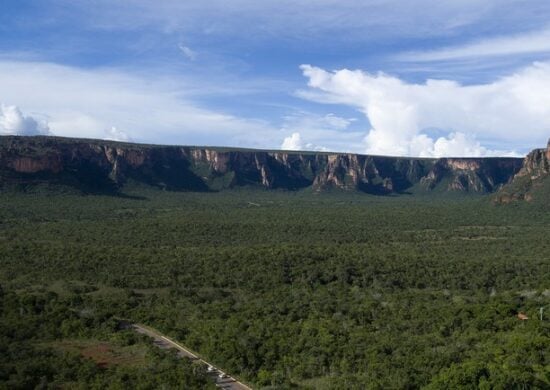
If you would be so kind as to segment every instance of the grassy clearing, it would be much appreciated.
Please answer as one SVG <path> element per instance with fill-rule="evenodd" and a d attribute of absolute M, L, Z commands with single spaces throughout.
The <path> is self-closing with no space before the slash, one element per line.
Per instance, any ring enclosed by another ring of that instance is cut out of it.
<path fill-rule="evenodd" d="M 47 343 L 41 345 L 63 352 L 76 353 L 87 359 L 91 359 L 99 368 L 106 368 L 115 366 L 134 367 L 143 367 L 148 363 L 147 354 L 147 348 L 143 345 L 121 346 L 115 344 L 111 342 L 96 340 L 76 340 L 65 339 Z"/>

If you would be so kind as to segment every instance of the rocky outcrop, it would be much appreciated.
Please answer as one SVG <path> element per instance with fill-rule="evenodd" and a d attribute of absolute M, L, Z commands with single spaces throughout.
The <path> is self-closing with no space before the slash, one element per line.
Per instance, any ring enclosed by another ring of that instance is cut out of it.
<path fill-rule="evenodd" d="M 524 160 L 521 170 L 517 173 L 515 178 L 529 177 L 532 180 L 536 180 L 549 174 L 550 170 L 549 158 L 550 154 L 550 149 L 537 149 L 528 154 Z"/>
<path fill-rule="evenodd" d="M 545 185 L 550 175 L 550 141 L 545 149 L 536 149 L 531 152 L 524 158 L 521 169 L 515 174 L 507 185 L 502 188 L 494 198 L 495 203 L 507 203 L 518 200 L 533 201 L 537 196 L 537 190 Z"/>
<path fill-rule="evenodd" d="M 334 189 L 383 195 L 422 191 L 494 192 L 521 169 L 521 159 L 505 158 L 491 158 L 425 159 L 372 156 L 344 153 L 313 153 L 249 150 L 233 150 L 226 148 L 212 148 L 144 145 L 95 140 L 71 139 L 55 137 L 21 137 L 7 136 L 0 138 L 0 169 L 2 184 L 18 183 L 31 184 L 38 180 L 71 185 L 87 191 L 116 191 L 133 182 L 171 190 L 214 191 L 241 186 L 252 186 L 269 189 L 296 190 L 310 188 L 315 191 L 324 191 Z"/>

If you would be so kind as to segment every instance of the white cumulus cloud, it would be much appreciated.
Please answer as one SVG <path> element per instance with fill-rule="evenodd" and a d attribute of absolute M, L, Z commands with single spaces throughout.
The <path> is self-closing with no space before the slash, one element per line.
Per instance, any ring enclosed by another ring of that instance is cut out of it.
<path fill-rule="evenodd" d="M 302 135 L 298 132 L 294 132 L 289 136 L 284 139 L 280 149 L 285 150 L 302 151 L 306 150 L 313 151 L 328 151 L 327 147 L 317 145 L 310 142 L 303 142 Z"/>
<path fill-rule="evenodd" d="M 287 150 L 335 151 L 356 152 L 362 152 L 356 145 L 360 145 L 363 134 L 350 129 L 350 127 L 356 120 L 356 118 L 346 118 L 330 113 L 325 115 L 304 111 L 296 111 L 289 115 L 283 117 L 284 122 L 280 132 L 287 135 L 283 141 L 281 148 Z"/>
<path fill-rule="evenodd" d="M 132 141 L 131 137 L 124 131 L 121 130 L 114 126 L 112 128 L 105 133 L 107 133 L 105 139 L 117 141 L 127 142 Z"/>
<path fill-rule="evenodd" d="M 409 83 L 396 77 L 381 73 L 372 74 L 358 70 L 340 70 L 332 72 L 308 65 L 302 65 L 303 74 L 309 79 L 310 90 L 298 92 L 301 97 L 324 103 L 341 104 L 357 107 L 369 120 L 371 127 L 364 139 L 365 145 L 364 151 L 371 154 L 422 156 L 477 156 L 514 154 L 510 151 L 492 150 L 483 145 L 515 144 L 527 149 L 537 145 L 550 135 L 550 63 L 536 63 L 520 71 L 487 84 L 464 85 L 448 80 L 428 80 L 422 84 Z M 429 135 L 435 132 L 444 134 L 438 137 Z"/>
<path fill-rule="evenodd" d="M 303 145 L 300 133 L 296 132 L 289 136 L 284 139 L 282 144 L 281 147 L 283 150 L 301 150 L 303 149 Z"/>
<path fill-rule="evenodd" d="M 30 116 L 25 116 L 17 106 L 0 104 L 0 135 L 44 135 L 50 133 L 47 124 L 41 122 Z"/>

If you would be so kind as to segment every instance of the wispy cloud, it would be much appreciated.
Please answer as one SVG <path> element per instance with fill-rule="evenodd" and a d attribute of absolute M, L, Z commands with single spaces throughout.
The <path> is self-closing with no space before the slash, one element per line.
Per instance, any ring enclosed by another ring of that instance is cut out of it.
<path fill-rule="evenodd" d="M 490 19 L 502 20 L 501 14 L 513 19 L 512 8 L 517 7 L 514 0 L 487 0 L 481 3 L 477 0 L 450 0 L 439 2 L 428 0 L 407 1 L 399 0 L 318 0 L 314 1 L 294 0 L 265 0 L 260 2 L 253 0 L 206 0 L 199 2 L 168 0 L 160 2 L 153 2 L 146 0 L 131 0 L 120 2 L 96 0 L 92 11 L 85 0 L 65 0 L 66 7 L 83 15 L 84 22 L 93 28 L 111 30 L 135 30 L 145 28 L 153 28 L 168 34 L 183 32 L 212 37 L 224 36 L 234 42 L 249 42 L 268 37 L 276 37 L 280 40 L 292 39 L 301 42 L 306 41 L 322 43 L 318 38 L 322 35 L 332 34 L 331 41 L 346 41 L 358 39 L 362 42 L 387 37 L 421 37 L 437 35 L 443 36 L 456 33 L 476 23 L 497 23 Z M 531 15 L 531 23 L 536 23 L 544 17 L 540 14 Z M 346 31 L 345 35 L 335 33 Z M 534 0 L 527 1 L 535 5 Z M 242 25 L 248 26 L 243 30 Z"/>
<path fill-rule="evenodd" d="M 206 0 L 202 1 L 96 0 L 91 8 L 88 0 L 42 0 L 22 8 L 8 6 L 0 18 L 3 33 L 0 39 L 0 88 L 2 101 L 19 106 L 26 116 L 47 115 L 51 132 L 64 135 L 125 139 L 159 143 L 195 143 L 271 148 L 278 147 L 287 139 L 286 145 L 342 151 L 368 151 L 438 155 L 442 153 L 491 154 L 495 150 L 513 149 L 512 142 L 537 144 L 549 125 L 543 103 L 548 95 L 545 65 L 525 66 L 550 58 L 550 2 L 535 0 L 449 0 L 438 2 L 431 0 L 264 0 Z M 291 94 L 303 84 L 294 66 L 305 61 L 321 66 L 306 72 L 312 87 L 299 93 L 307 102 Z M 400 77 L 347 71 L 327 72 L 322 69 L 342 69 L 346 67 L 382 70 Z M 310 101 L 343 104 L 332 114 Z M 511 128 L 530 128 L 529 137 L 520 137 Z M 350 122 L 354 107 L 364 113 L 360 121 Z M 435 135 L 431 127 L 443 128 L 443 133 Z"/>
<path fill-rule="evenodd" d="M 197 54 L 195 51 L 188 47 L 183 45 L 184 44 L 180 44 L 178 47 L 182 53 L 183 53 L 186 58 L 192 61 L 195 61 L 197 58 Z"/>
<path fill-rule="evenodd" d="M 506 56 L 539 53 L 550 53 L 550 28 L 542 30 L 509 36 L 503 36 L 480 40 L 457 46 L 443 48 L 434 50 L 410 52 L 396 56 L 399 60 L 424 62 L 435 61 L 441 61 L 474 58 L 478 59 L 483 57 Z"/>
<path fill-rule="evenodd" d="M 218 144 L 255 147 L 273 147 L 280 144 L 279 132 L 265 121 L 250 118 L 243 118 L 215 110 L 203 108 L 185 95 L 185 85 L 179 85 L 176 79 L 157 78 L 115 69 L 104 69 L 87 70 L 47 63 L 0 61 L 0 87 L 2 98 L 6 103 L 18 105 L 28 111 L 37 112 L 47 116 L 50 131 L 55 135 L 97 138 L 133 139 L 142 142 L 179 144 Z M 14 110 L 9 109 L 8 114 Z"/>

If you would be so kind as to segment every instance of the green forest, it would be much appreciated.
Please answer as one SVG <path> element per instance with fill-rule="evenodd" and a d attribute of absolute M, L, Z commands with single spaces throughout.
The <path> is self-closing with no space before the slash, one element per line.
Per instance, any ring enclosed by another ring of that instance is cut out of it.
<path fill-rule="evenodd" d="M 341 192 L 321 193 L 243 189 L 214 193 L 172 192 L 133 187 L 120 197 L 42 191 L 0 193 L 0 389 L 204 389 L 215 388 L 201 366 L 154 347 L 148 338 L 120 328 L 121 319 L 153 326 L 258 389 L 550 389 L 550 210 L 546 202 L 494 205 L 488 197 L 459 195 L 378 196 Z M 517 314 L 524 313 L 529 319 L 520 321 Z"/>

